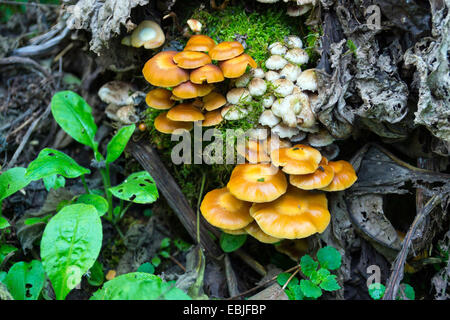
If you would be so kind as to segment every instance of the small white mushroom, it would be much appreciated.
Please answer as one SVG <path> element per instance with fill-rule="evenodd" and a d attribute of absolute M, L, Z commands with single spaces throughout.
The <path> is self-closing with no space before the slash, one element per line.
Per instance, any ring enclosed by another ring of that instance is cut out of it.
<path fill-rule="evenodd" d="M 245 73 L 241 76 L 236 79 L 234 83 L 235 87 L 240 88 L 244 88 L 247 86 L 251 79 L 251 74 L 247 72 L 248 73 Z"/>
<path fill-rule="evenodd" d="M 315 71 L 315 69 L 307 69 L 302 72 L 297 79 L 296 83 L 299 88 L 303 90 L 313 91 L 313 92 L 317 91 L 317 77 Z"/>
<path fill-rule="evenodd" d="M 195 19 L 188 19 L 187 22 L 188 25 L 191 30 L 196 33 L 200 33 L 202 29 L 203 26 L 201 22 Z"/>
<path fill-rule="evenodd" d="M 226 96 L 228 103 L 229 103 L 233 105 L 237 104 L 240 102 L 249 102 L 253 99 L 252 98 L 248 90 L 244 88 L 233 88 L 228 92 Z"/>
<path fill-rule="evenodd" d="M 111 103 L 119 106 L 132 105 L 138 104 L 135 101 L 136 95 L 133 94 L 137 92 L 131 84 L 121 81 L 110 81 L 105 84 L 99 89 L 98 94 L 101 100 L 106 103 L 111 104 Z M 138 92 L 140 94 L 144 93 Z"/>
<path fill-rule="evenodd" d="M 285 47 L 282 43 L 278 42 L 274 42 L 276 43 L 271 44 L 268 48 L 271 54 L 276 55 L 284 55 L 287 51 L 287 47 Z"/>
<path fill-rule="evenodd" d="M 259 119 L 259 123 L 262 125 L 268 126 L 272 128 L 273 127 L 278 124 L 281 120 L 279 117 L 275 116 L 271 110 L 266 110 L 260 115 Z"/>
<path fill-rule="evenodd" d="M 286 12 L 288 16 L 297 17 L 305 14 L 312 9 L 312 6 L 310 5 L 291 5 L 287 7 L 287 12 Z"/>
<path fill-rule="evenodd" d="M 276 134 L 281 138 L 289 138 L 289 139 L 299 133 L 299 129 L 295 127 L 290 127 L 282 123 L 279 124 L 272 128 L 272 132 Z"/>
<path fill-rule="evenodd" d="M 293 48 L 289 50 L 288 51 L 285 55 L 285 59 L 294 64 L 305 64 L 309 61 L 309 57 L 305 50 L 304 50 L 300 48 Z"/>
<path fill-rule="evenodd" d="M 124 124 L 129 124 L 136 123 L 139 119 L 139 118 L 136 114 L 136 109 L 131 105 L 127 106 L 124 106 L 118 109 L 116 114 L 120 122 Z"/>
<path fill-rule="evenodd" d="M 273 104 L 271 109 L 274 114 L 275 115 L 282 118 L 283 123 L 290 127 L 296 127 L 297 123 L 297 119 L 296 115 L 299 111 L 300 107 L 300 102 L 297 96 L 293 95 L 290 95 L 284 98 L 276 100 Z"/>
<path fill-rule="evenodd" d="M 268 95 L 263 98 L 261 102 L 265 109 L 266 108 L 270 108 L 273 104 L 275 100 L 275 97 L 272 95 Z"/>
<path fill-rule="evenodd" d="M 294 86 L 293 82 L 287 79 L 278 79 L 272 82 L 272 83 L 274 87 L 274 92 L 279 95 L 283 97 L 285 97 L 292 93 Z"/>
<path fill-rule="evenodd" d="M 235 105 L 227 105 L 221 109 L 221 114 L 224 119 L 229 120 L 237 120 L 245 118 L 247 116 L 248 112 L 246 109 Z"/>
<path fill-rule="evenodd" d="M 325 128 L 321 128 L 318 133 L 311 133 L 308 135 L 308 139 L 307 139 L 309 144 L 314 147 L 324 147 L 329 145 L 333 143 L 335 139 L 333 137 Z"/>
<path fill-rule="evenodd" d="M 278 79 L 280 79 L 280 74 L 275 71 L 270 70 L 265 73 L 265 79 L 270 82 L 272 82 Z"/>
<path fill-rule="evenodd" d="M 263 79 L 265 75 L 264 70 L 261 68 L 254 68 L 256 69 L 251 69 L 250 74 L 255 78 L 259 78 Z"/>
<path fill-rule="evenodd" d="M 327 146 L 320 148 L 319 149 L 319 150 L 323 156 L 329 160 L 332 160 L 336 158 L 339 154 L 340 150 L 338 145 L 334 143 Z"/>
<path fill-rule="evenodd" d="M 302 41 L 299 37 L 294 35 L 291 35 L 285 38 L 285 42 L 288 48 L 292 49 L 293 48 L 302 48 Z"/>
<path fill-rule="evenodd" d="M 315 132 L 318 130 L 315 128 L 317 125 L 316 117 L 311 109 L 308 95 L 302 92 L 294 95 L 296 96 L 300 104 L 300 106 L 296 114 L 297 120 L 297 124 L 300 130 L 311 132 Z"/>
<path fill-rule="evenodd" d="M 263 140 L 267 138 L 269 134 L 270 131 L 267 128 L 263 127 L 259 127 L 251 129 L 248 132 L 249 137 L 253 139 L 259 140 Z"/>
<path fill-rule="evenodd" d="M 289 63 L 280 71 L 280 75 L 284 75 L 286 78 L 287 79 L 293 82 L 295 82 L 300 74 L 301 73 L 301 69 L 297 65 Z"/>
<path fill-rule="evenodd" d="M 296 135 L 292 137 L 291 138 L 290 140 L 295 143 L 297 143 L 303 141 L 306 137 L 307 133 L 305 132 L 301 132 Z"/>
<path fill-rule="evenodd" d="M 288 61 L 281 56 L 279 55 L 272 55 L 266 60 L 265 64 L 268 69 L 273 70 L 279 70 L 283 68 L 288 62 Z"/>
<path fill-rule="evenodd" d="M 248 88 L 250 95 L 255 96 L 261 96 L 265 93 L 267 89 L 267 85 L 265 81 L 265 80 L 259 78 L 255 78 L 251 80 L 248 86 Z"/>

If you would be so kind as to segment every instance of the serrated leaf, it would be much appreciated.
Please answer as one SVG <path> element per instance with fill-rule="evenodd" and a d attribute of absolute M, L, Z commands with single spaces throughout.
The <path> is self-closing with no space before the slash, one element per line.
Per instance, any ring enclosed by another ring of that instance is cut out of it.
<path fill-rule="evenodd" d="M 90 170 L 77 164 L 76 161 L 64 153 L 54 149 L 44 148 L 39 154 L 37 158 L 30 163 L 25 176 L 31 180 L 37 180 L 54 175 L 58 174 L 67 178 L 76 178 L 84 174 L 89 174 Z"/>
<path fill-rule="evenodd" d="M 321 282 L 320 287 L 321 288 L 324 290 L 329 291 L 335 291 L 341 289 L 341 288 L 338 283 L 335 275 L 329 275 Z"/>
<path fill-rule="evenodd" d="M 380 283 L 373 283 L 369 285 L 368 289 L 369 295 L 373 298 L 371 299 L 377 300 L 381 299 L 384 296 L 385 290 L 386 289 L 384 285 Z"/>
<path fill-rule="evenodd" d="M 132 135 L 135 130 L 135 126 L 133 123 L 132 125 L 123 127 L 119 129 L 119 130 L 113 137 L 110 141 L 107 146 L 107 153 L 106 162 L 111 163 L 115 161 L 123 152 L 128 142 Z"/>
<path fill-rule="evenodd" d="M 300 263 L 301 270 L 306 276 L 310 277 L 312 273 L 316 271 L 317 269 L 319 264 L 309 255 L 305 254 L 307 255 L 302 256 Z"/>
<path fill-rule="evenodd" d="M 233 235 L 226 233 L 223 232 L 220 237 L 220 245 L 223 251 L 228 253 L 234 251 L 238 249 L 246 242 L 247 236 L 246 234 L 240 235 Z"/>
<path fill-rule="evenodd" d="M 322 291 L 319 286 L 318 286 L 311 282 L 312 281 L 302 279 L 300 282 L 300 286 L 304 296 L 315 299 L 319 298 L 322 295 Z"/>
<path fill-rule="evenodd" d="M 121 184 L 117 186 L 113 187 L 109 189 L 112 194 L 116 197 L 123 200 L 130 201 L 143 204 L 146 203 L 151 203 L 157 200 L 158 196 L 158 191 L 154 180 L 147 171 L 141 171 L 132 174 Z"/>
<path fill-rule="evenodd" d="M 100 217 L 104 215 L 108 210 L 108 203 L 106 199 L 98 195 L 94 194 L 82 194 L 76 199 L 76 203 L 79 203 L 91 205 L 95 207 Z"/>
<path fill-rule="evenodd" d="M 334 270 L 338 269 L 341 265 L 341 255 L 338 250 L 332 247 L 328 246 L 327 246 L 320 249 L 317 254 L 317 258 L 322 268 L 325 268 L 330 270 Z"/>
<path fill-rule="evenodd" d="M 34 260 L 29 263 L 23 262 L 17 262 L 11 267 L 4 281 L 9 291 L 15 300 L 37 300 L 45 282 L 45 275 L 43 267 L 40 261 Z"/>
<path fill-rule="evenodd" d="M 97 149 L 97 144 L 94 139 L 97 129 L 92 113 L 92 109 L 84 99 L 74 92 L 70 91 L 61 91 L 54 95 L 51 101 L 51 109 L 53 116 L 62 129 L 73 138 L 80 143 L 88 146 L 95 150 Z"/>
<path fill-rule="evenodd" d="M 18 191 L 26 187 L 31 181 L 26 175 L 26 169 L 21 167 L 15 167 L 3 172 L 0 176 L 0 201 L 4 199 Z"/>
<path fill-rule="evenodd" d="M 49 176 L 43 178 L 44 185 L 47 191 L 50 191 L 50 189 L 54 189 L 56 190 L 62 187 L 65 187 L 65 179 L 63 176 L 59 176 L 56 174 Z"/>
<path fill-rule="evenodd" d="M 83 204 L 75 204 L 64 207 L 50 220 L 44 231 L 41 242 L 41 255 L 44 268 L 54 288 L 57 300 L 63 300 L 66 296 L 81 280 L 82 275 L 86 273 L 93 265 L 99 254 L 102 242 L 102 225 L 97 211 L 94 206 Z"/>

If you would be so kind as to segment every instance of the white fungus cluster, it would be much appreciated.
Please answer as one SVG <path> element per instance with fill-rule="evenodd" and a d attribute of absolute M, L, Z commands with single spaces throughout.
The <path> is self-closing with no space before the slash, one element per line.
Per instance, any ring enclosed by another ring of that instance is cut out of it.
<path fill-rule="evenodd" d="M 283 2 L 288 3 L 286 14 L 293 17 L 297 17 L 305 14 L 311 10 L 318 1 L 316 0 L 283 0 Z M 257 2 L 269 4 L 275 3 L 281 1 L 279 0 L 257 0 Z"/>

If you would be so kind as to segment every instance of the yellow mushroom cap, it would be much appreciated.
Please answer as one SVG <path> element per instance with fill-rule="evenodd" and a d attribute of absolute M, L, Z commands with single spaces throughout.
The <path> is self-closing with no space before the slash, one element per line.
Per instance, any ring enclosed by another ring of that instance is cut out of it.
<path fill-rule="evenodd" d="M 189 80 L 189 72 L 183 69 L 178 67 L 173 61 L 173 56 L 178 53 L 175 51 L 162 51 L 154 56 L 146 62 L 142 71 L 145 79 L 151 84 L 155 86 L 164 87 L 174 87 L 184 82 Z"/>
<path fill-rule="evenodd" d="M 256 68 L 257 66 L 256 62 L 249 55 L 244 53 L 236 57 L 219 63 L 219 66 L 223 73 L 224 77 L 229 78 L 237 78 L 243 75 L 246 70 L 248 64 L 253 68 Z"/>
<path fill-rule="evenodd" d="M 173 61 L 180 67 L 184 69 L 195 69 L 211 63 L 212 62 L 210 57 L 206 54 L 202 52 L 192 51 L 183 51 L 178 53 L 173 57 Z"/>
<path fill-rule="evenodd" d="M 216 45 L 213 39 L 205 35 L 195 35 L 191 36 L 186 45 L 184 49 L 184 50 L 208 52 L 209 51 Z"/>
<path fill-rule="evenodd" d="M 205 81 L 208 83 L 215 83 L 220 82 L 224 80 L 224 76 L 221 69 L 217 66 L 213 64 L 207 64 L 205 65 L 192 71 L 190 75 L 190 80 L 194 83 L 200 84 L 204 82 Z"/>
<path fill-rule="evenodd" d="M 262 202 L 269 202 L 276 199 L 286 192 L 287 186 L 286 178 L 283 172 L 270 164 L 238 164 L 233 170 L 227 186 L 231 193 L 237 198 L 245 201 L 261 203 Z"/>
<path fill-rule="evenodd" d="M 290 183 L 296 187 L 305 190 L 321 189 L 329 185 L 333 181 L 334 175 L 334 171 L 332 167 L 328 165 L 328 160 L 323 157 L 321 161 L 317 170 L 313 173 L 302 175 L 290 175 Z"/>
<path fill-rule="evenodd" d="M 250 213 L 263 231 L 269 235 L 277 238 L 286 239 L 297 239 L 307 237 L 317 232 L 322 233 L 326 228 L 330 221 L 330 214 L 327 207 L 327 199 L 324 193 L 306 191 L 296 188 L 290 187 L 287 192 L 276 200 L 269 203 L 254 203 L 250 209 Z"/>
<path fill-rule="evenodd" d="M 173 95 L 180 99 L 189 99 L 204 96 L 211 92 L 214 88 L 213 85 L 207 84 L 195 84 L 190 81 L 186 81 L 173 88 L 173 92 L 172 90 Z"/>
<path fill-rule="evenodd" d="M 249 211 L 251 204 L 236 198 L 229 192 L 227 188 L 223 188 L 217 189 L 211 191 L 206 194 L 200 206 L 200 210 L 204 218 L 212 225 L 222 229 L 231 230 L 237 230 L 243 228 L 253 221 L 253 218 L 250 216 Z"/>
<path fill-rule="evenodd" d="M 353 167 L 349 162 L 342 160 L 338 161 L 329 161 L 328 164 L 334 171 L 334 176 L 332 182 L 327 186 L 320 190 L 327 191 L 339 191 L 344 190 L 352 186 L 357 180 L 357 176 Z"/>
<path fill-rule="evenodd" d="M 253 222 L 248 225 L 244 228 L 245 231 L 260 242 L 272 244 L 273 243 L 279 242 L 281 239 L 273 237 L 265 233 L 254 220 Z"/>
<path fill-rule="evenodd" d="M 239 42 L 235 41 L 227 41 L 218 44 L 209 51 L 209 56 L 214 60 L 222 61 L 225 60 L 231 59 L 238 56 L 244 52 L 244 47 Z"/>
<path fill-rule="evenodd" d="M 287 255 L 289 257 L 294 261 L 299 262 L 302 256 L 308 252 L 308 241 L 305 239 L 295 239 L 293 240 L 285 239 L 275 246 L 275 249 L 280 252 Z"/>
<path fill-rule="evenodd" d="M 283 167 L 283 171 L 289 174 L 307 174 L 312 173 L 316 171 L 318 167 L 322 157 L 319 151 L 309 146 L 299 144 L 289 148 L 282 148 L 275 150 L 271 151 L 271 158 L 272 162 L 275 166 L 279 166 Z"/>
<path fill-rule="evenodd" d="M 172 92 L 166 89 L 161 88 L 157 88 L 148 92 L 145 99 L 148 106 L 157 109 L 162 110 L 166 110 L 171 108 L 175 103 L 174 101 L 169 98 L 172 96 Z"/>
<path fill-rule="evenodd" d="M 217 125 L 223 121 L 223 118 L 220 110 L 212 110 L 214 111 L 209 111 L 204 114 L 205 117 L 202 123 L 202 126 L 205 127 L 213 126 Z"/>
<path fill-rule="evenodd" d="M 147 49 L 153 49 L 162 46 L 165 41 L 165 37 L 164 33 L 161 28 L 155 21 L 145 20 L 139 24 L 137 28 L 135 28 L 131 36 L 131 42 L 130 42 L 133 47 L 139 47 L 143 46 Z"/>
<path fill-rule="evenodd" d="M 269 156 L 266 148 L 268 144 L 264 141 L 261 141 L 253 139 L 247 139 L 244 144 L 238 142 L 236 149 L 239 154 L 244 157 L 251 163 L 271 162 L 270 156 Z"/>
<path fill-rule="evenodd" d="M 183 103 L 176 106 L 169 110 L 167 114 L 167 118 L 173 121 L 190 122 L 192 122 L 200 120 L 204 120 L 204 115 L 195 107 L 190 103 Z"/>
<path fill-rule="evenodd" d="M 204 104 L 203 107 L 208 111 L 216 110 L 226 104 L 226 102 L 227 102 L 225 97 L 219 93 L 215 92 L 212 92 L 202 98 Z"/>
<path fill-rule="evenodd" d="M 233 235 L 242 235 L 247 234 L 247 233 L 244 228 L 240 228 L 242 229 L 232 230 L 224 229 L 220 229 L 225 233 Z"/>
<path fill-rule="evenodd" d="M 185 130 L 189 131 L 193 128 L 193 124 L 190 122 L 185 122 L 173 121 L 167 118 L 167 112 L 163 112 L 155 118 L 154 125 L 155 129 L 160 132 L 168 134 L 172 134 L 174 131 L 179 130 Z"/>

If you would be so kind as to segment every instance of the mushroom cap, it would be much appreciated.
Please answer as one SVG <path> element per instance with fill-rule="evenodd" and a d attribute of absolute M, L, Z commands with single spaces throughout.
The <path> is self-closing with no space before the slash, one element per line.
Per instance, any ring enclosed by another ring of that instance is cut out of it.
<path fill-rule="evenodd" d="M 291 94 L 294 88 L 294 84 L 290 80 L 281 78 L 281 79 L 274 80 L 272 83 L 275 88 L 274 87 L 274 92 L 283 97 L 285 97 Z"/>
<path fill-rule="evenodd" d="M 190 82 L 192 81 L 187 81 L 180 84 L 174 88 L 173 89 L 172 93 L 177 97 L 183 99 L 189 99 L 204 96 L 208 94 L 214 89 L 213 85 L 209 84 L 197 84 Z"/>
<path fill-rule="evenodd" d="M 248 110 L 238 105 L 229 104 L 227 105 L 221 109 L 221 115 L 222 115 L 224 119 L 233 121 L 234 120 L 239 120 L 245 118 L 248 114 Z"/>
<path fill-rule="evenodd" d="M 246 226 L 244 229 L 246 232 L 259 241 L 265 243 L 272 244 L 281 241 L 281 239 L 273 237 L 265 233 L 254 220 L 253 222 Z"/>
<path fill-rule="evenodd" d="M 211 191 L 206 194 L 200 206 L 200 210 L 204 218 L 212 225 L 219 228 L 229 230 L 237 230 L 245 227 L 254 220 L 250 215 L 249 211 L 251 204 L 236 198 L 229 192 L 227 188 L 222 188 L 220 189 L 216 189 Z"/>
<path fill-rule="evenodd" d="M 271 236 L 282 239 L 298 239 L 307 237 L 317 232 L 322 233 L 326 228 L 330 221 L 330 214 L 327 207 L 327 199 L 324 193 L 305 191 L 297 188 L 291 187 L 288 191 L 276 200 L 269 203 L 254 203 L 250 210 L 250 214 L 265 233 Z"/>
<path fill-rule="evenodd" d="M 188 18 L 187 23 L 190 29 L 194 32 L 201 32 L 203 26 L 201 22 L 195 19 L 189 19 Z"/>
<path fill-rule="evenodd" d="M 194 51 L 187 51 L 185 50 L 174 55 L 173 60 L 178 66 L 184 69 L 195 69 L 203 66 L 207 64 L 211 64 L 211 58 L 206 54 L 202 52 Z"/>
<path fill-rule="evenodd" d="M 206 80 L 207 83 L 215 83 L 220 82 L 224 80 L 224 76 L 221 69 L 217 66 L 213 64 L 207 64 L 205 65 L 192 71 L 191 72 L 190 77 L 190 81 L 197 84 L 201 84 Z"/>
<path fill-rule="evenodd" d="M 286 77 L 286 79 L 291 80 L 289 81 L 295 82 L 300 74 L 301 72 L 301 70 L 299 66 L 294 64 L 288 63 L 280 72 L 280 74 Z"/>
<path fill-rule="evenodd" d="M 263 96 L 267 89 L 267 85 L 265 81 L 263 79 L 259 78 L 255 78 L 251 80 L 248 86 L 248 88 L 250 95 L 255 96 Z"/>
<path fill-rule="evenodd" d="M 283 68 L 289 62 L 281 56 L 279 55 L 272 55 L 266 60 L 265 65 L 268 69 L 273 70 L 279 70 Z"/>
<path fill-rule="evenodd" d="M 146 62 L 142 71 L 145 79 L 151 84 L 155 86 L 164 87 L 174 87 L 184 82 L 189 80 L 189 72 L 179 67 L 174 63 L 173 58 L 177 53 L 176 51 L 162 51 L 154 56 Z"/>
<path fill-rule="evenodd" d="M 256 62 L 249 55 L 244 53 L 234 58 L 224 61 L 219 62 L 219 66 L 223 73 L 224 77 L 229 78 L 237 78 L 243 75 L 246 70 L 248 64 L 253 68 L 256 68 L 257 66 Z"/>
<path fill-rule="evenodd" d="M 317 91 L 317 77 L 315 71 L 315 69 L 307 69 L 302 72 L 297 79 L 296 85 L 302 90 L 315 91 Z"/>
<path fill-rule="evenodd" d="M 281 138 L 291 138 L 299 133 L 301 131 L 296 127 L 290 127 L 283 123 L 279 123 L 273 127 L 271 132 L 276 134 Z"/>
<path fill-rule="evenodd" d="M 242 229 L 232 230 L 224 229 L 220 229 L 225 233 L 233 235 L 242 235 L 247 234 L 247 233 L 244 228 L 240 228 Z"/>
<path fill-rule="evenodd" d="M 271 158 L 272 162 L 275 166 L 279 166 L 283 167 L 283 171 L 289 174 L 305 174 L 314 173 L 318 167 L 322 157 L 319 151 L 309 146 L 298 144 L 294 146 L 289 148 L 282 148 L 275 150 L 271 151 Z"/>
<path fill-rule="evenodd" d="M 266 80 L 271 82 L 281 78 L 280 72 L 279 74 L 278 72 L 271 70 L 270 70 L 265 73 L 265 78 Z"/>
<path fill-rule="evenodd" d="M 221 114 L 221 110 L 217 109 L 218 110 L 209 111 L 204 114 L 204 118 L 205 117 L 202 123 L 202 126 L 205 127 L 214 126 L 222 122 L 223 120 L 223 118 Z"/>
<path fill-rule="evenodd" d="M 208 36 L 204 35 L 194 35 L 189 38 L 189 39 L 184 49 L 185 50 L 191 51 L 195 51 L 208 52 L 209 51 L 216 45 L 213 39 Z"/>
<path fill-rule="evenodd" d="M 165 41 L 165 37 L 164 33 L 161 28 L 156 22 L 149 20 L 145 20 L 140 23 L 137 28 L 136 27 L 131 35 L 131 42 L 130 42 L 133 47 L 139 47 L 143 46 L 147 49 L 153 49 L 162 46 Z"/>
<path fill-rule="evenodd" d="M 328 131 L 327 129 L 323 128 L 322 128 L 316 133 L 312 133 L 308 135 L 308 142 L 311 146 L 316 147 L 322 147 L 327 146 L 333 143 L 335 139 L 334 138 Z"/>
<path fill-rule="evenodd" d="M 261 125 L 265 125 L 271 127 L 271 128 L 278 124 L 281 120 L 279 117 L 275 116 L 271 110 L 269 109 L 261 113 L 261 114 L 258 121 Z"/>
<path fill-rule="evenodd" d="M 272 201 L 276 199 L 286 192 L 287 186 L 286 177 L 283 172 L 270 164 L 238 164 L 233 170 L 227 186 L 232 194 L 239 199 L 246 201 L 259 203 Z"/>
<path fill-rule="evenodd" d="M 302 175 L 290 175 L 289 179 L 291 184 L 298 188 L 305 190 L 321 189 L 329 185 L 333 181 L 334 175 L 334 171 L 332 167 L 328 165 L 328 160 L 322 156 L 322 159 L 317 170 L 313 173 Z"/>
<path fill-rule="evenodd" d="M 226 104 L 227 100 L 226 99 L 222 94 L 216 92 L 212 92 L 202 98 L 204 104 L 203 107 L 208 111 L 216 110 Z"/>
<path fill-rule="evenodd" d="M 288 50 L 284 57 L 285 57 L 285 59 L 292 63 L 297 64 L 305 64 L 309 61 L 309 57 L 306 51 L 300 48 L 293 48 Z"/>
<path fill-rule="evenodd" d="M 357 180 L 357 176 L 353 167 L 349 162 L 342 160 L 338 161 L 329 161 L 328 164 L 334 171 L 334 177 L 331 183 L 327 186 L 320 190 L 327 191 L 339 191 L 344 190 L 352 186 Z"/>
<path fill-rule="evenodd" d="M 208 53 L 211 58 L 211 59 L 215 60 L 220 61 L 231 59 L 240 55 L 244 52 L 244 48 L 241 43 L 240 43 L 236 41 L 226 41 L 221 43 L 220 43 L 211 49 Z"/>
<path fill-rule="evenodd" d="M 280 42 L 276 42 L 269 45 L 268 49 L 273 56 L 274 54 L 279 55 L 283 55 L 287 52 L 287 48 Z"/>
<path fill-rule="evenodd" d="M 121 81 L 113 80 L 115 81 L 110 81 L 106 83 L 99 89 L 98 94 L 99 98 L 104 102 L 110 104 L 114 104 L 120 106 L 135 105 L 134 99 L 132 93 L 136 92 L 136 89 L 129 83 Z"/>
<path fill-rule="evenodd" d="M 263 141 L 259 141 L 254 139 L 249 139 L 242 143 L 238 143 L 236 147 L 236 151 L 242 156 L 246 158 L 246 160 L 252 163 L 270 162 L 270 158 L 268 150 L 266 149 L 267 145 Z"/>
<path fill-rule="evenodd" d="M 180 129 L 189 131 L 192 130 L 193 126 L 192 122 L 187 122 L 173 121 L 167 118 L 167 113 L 169 112 L 163 112 L 155 118 L 154 125 L 155 129 L 160 132 L 168 134 L 172 134 L 175 131 Z"/>
<path fill-rule="evenodd" d="M 173 121 L 188 122 L 192 122 L 202 120 L 206 119 L 205 118 L 205 117 L 196 107 L 191 104 L 193 103 L 183 103 L 176 106 L 169 110 L 167 114 L 167 118 Z"/>
<path fill-rule="evenodd" d="M 175 101 L 171 100 L 172 92 L 166 89 L 161 88 L 157 88 L 153 90 L 152 90 L 147 93 L 146 98 L 145 100 L 148 106 L 154 108 L 154 109 L 165 110 L 170 109 L 175 103 Z"/>
<path fill-rule="evenodd" d="M 229 91 L 226 93 L 227 102 L 231 104 L 237 104 L 240 102 L 249 102 L 253 99 L 249 92 L 246 88 L 234 88 Z"/>
<path fill-rule="evenodd" d="M 237 88 L 243 88 L 247 87 L 248 84 L 252 78 L 252 76 L 250 72 L 246 72 L 241 76 L 235 79 L 234 82 L 234 86 Z"/>
<path fill-rule="evenodd" d="M 285 38 L 285 42 L 289 49 L 290 48 L 302 48 L 302 44 L 303 45 L 301 38 L 300 40 L 300 37 L 294 35 L 290 35 Z"/>

